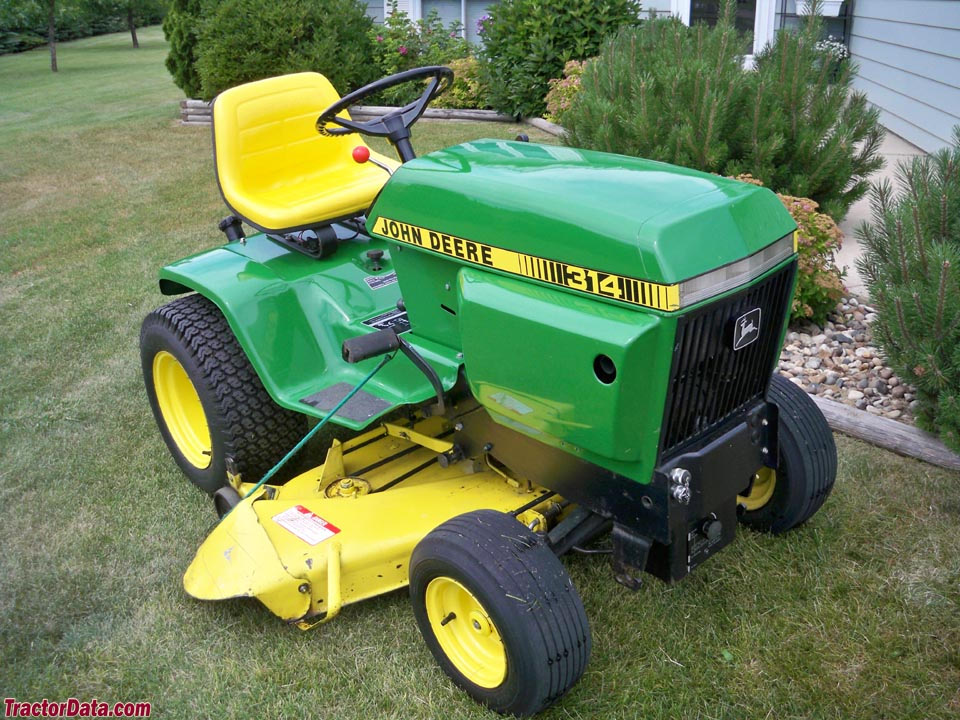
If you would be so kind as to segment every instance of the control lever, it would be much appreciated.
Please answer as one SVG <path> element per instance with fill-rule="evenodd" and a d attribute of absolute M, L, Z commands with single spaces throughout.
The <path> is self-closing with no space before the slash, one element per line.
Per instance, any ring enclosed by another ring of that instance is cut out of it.
<path fill-rule="evenodd" d="M 398 349 L 427 377 L 436 394 L 439 415 L 445 413 L 444 391 L 438 375 L 432 367 L 405 339 L 401 337 L 392 329 L 385 329 L 344 340 L 342 344 L 342 358 L 349 363 L 356 363 L 369 358 L 385 354 Z"/>
<path fill-rule="evenodd" d="M 363 145 L 353 148 L 352 155 L 354 161 L 359 164 L 370 162 L 384 170 L 388 175 L 392 175 L 392 170 L 385 164 L 371 157 L 371 153 L 368 147 Z"/>

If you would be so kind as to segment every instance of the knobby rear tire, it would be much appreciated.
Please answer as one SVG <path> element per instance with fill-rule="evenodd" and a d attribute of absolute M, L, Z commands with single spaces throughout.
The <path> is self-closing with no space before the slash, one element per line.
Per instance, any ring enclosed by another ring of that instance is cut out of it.
<path fill-rule="evenodd" d="M 143 322 L 140 338 L 142 368 L 149 401 L 164 440 L 179 467 L 195 485 L 212 495 L 227 482 L 226 457 L 233 457 L 237 470 L 245 481 L 256 482 L 302 438 L 307 428 L 306 416 L 278 406 L 267 392 L 220 310 L 212 301 L 200 295 L 182 296 L 150 313 Z M 210 432 L 210 459 L 207 467 L 199 467 L 188 459 L 172 435 L 158 403 L 154 374 L 154 358 L 163 351 L 172 354 L 180 364 L 196 390 Z"/>

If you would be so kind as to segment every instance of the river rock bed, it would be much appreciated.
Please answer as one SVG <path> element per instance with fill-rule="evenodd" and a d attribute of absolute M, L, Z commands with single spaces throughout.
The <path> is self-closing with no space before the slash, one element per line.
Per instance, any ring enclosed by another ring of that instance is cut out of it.
<path fill-rule="evenodd" d="M 854 296 L 843 298 L 822 328 L 812 323 L 802 323 L 789 329 L 779 363 L 779 372 L 809 393 L 844 403 L 873 414 L 913 424 L 913 409 L 916 404 L 914 388 L 904 382 L 886 365 L 881 352 L 872 342 L 870 325 L 876 317 L 875 309 Z"/>

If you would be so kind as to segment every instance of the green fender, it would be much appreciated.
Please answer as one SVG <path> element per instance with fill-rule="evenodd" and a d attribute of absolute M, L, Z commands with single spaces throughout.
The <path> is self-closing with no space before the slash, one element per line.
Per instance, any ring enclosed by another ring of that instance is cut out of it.
<path fill-rule="evenodd" d="M 345 241 L 333 256 L 320 261 L 284 247 L 260 234 L 182 259 L 160 270 L 160 288 L 166 295 L 196 291 L 218 305 L 269 394 L 280 406 L 321 418 L 379 362 L 377 358 L 350 365 L 341 359 L 342 340 L 377 330 L 369 324 L 381 316 L 398 314 L 396 307 L 400 294 L 388 245 L 381 241 Z M 397 354 L 331 421 L 358 430 L 396 407 L 429 399 L 435 393 L 426 377 L 405 357 Z M 445 389 L 455 385 L 459 366 L 455 350 L 430 341 L 411 337 L 410 341 L 437 372 Z M 366 251 L 375 248 L 385 251 L 377 271 Z"/>

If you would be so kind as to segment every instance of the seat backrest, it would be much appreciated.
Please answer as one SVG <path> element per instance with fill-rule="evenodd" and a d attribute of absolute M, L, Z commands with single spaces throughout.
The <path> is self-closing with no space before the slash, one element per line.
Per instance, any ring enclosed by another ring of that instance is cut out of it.
<path fill-rule="evenodd" d="M 351 150 L 364 142 L 356 135 L 325 137 L 316 132 L 315 122 L 320 113 L 339 98 L 337 91 L 323 75 L 312 71 L 264 79 L 231 88 L 218 95 L 213 105 L 214 145 L 216 176 L 226 204 L 243 216 L 243 209 L 265 192 L 283 186 L 294 187 L 301 181 L 330 167 L 352 164 Z"/>

